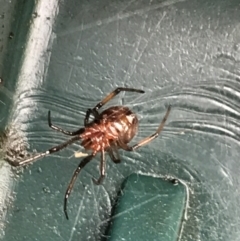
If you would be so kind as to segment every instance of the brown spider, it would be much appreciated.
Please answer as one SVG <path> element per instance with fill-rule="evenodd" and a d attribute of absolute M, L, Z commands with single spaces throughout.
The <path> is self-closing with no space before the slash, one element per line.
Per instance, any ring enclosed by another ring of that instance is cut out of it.
<path fill-rule="evenodd" d="M 101 153 L 100 172 L 100 176 L 98 180 L 93 179 L 93 182 L 97 185 L 101 184 L 105 176 L 106 161 L 105 158 L 105 152 L 107 152 L 114 163 L 120 163 L 120 157 L 119 159 L 118 149 L 122 149 L 126 151 L 133 151 L 142 146 L 148 143 L 157 137 L 162 130 L 170 112 L 172 106 L 169 106 L 165 115 L 156 132 L 150 136 L 145 138 L 138 143 L 132 146 L 127 145 L 137 133 L 138 127 L 138 118 L 128 107 L 122 106 L 114 106 L 107 109 L 100 113 L 98 111 L 101 107 L 111 100 L 111 99 L 122 91 L 143 93 L 145 91 L 131 88 L 119 87 L 108 95 L 92 109 L 87 110 L 84 122 L 84 127 L 72 132 L 64 130 L 52 124 L 51 119 L 50 110 L 48 113 L 48 121 L 49 127 L 64 134 L 74 137 L 65 142 L 50 149 L 43 153 L 41 153 L 22 161 L 7 161 L 14 166 L 24 166 L 38 159 L 59 151 L 65 148 L 69 145 L 79 140 L 83 141 L 81 144 L 86 150 L 90 150 L 93 152 L 81 161 L 74 173 L 66 191 L 64 201 L 64 212 L 67 219 L 68 219 L 67 208 L 67 201 L 73 188 L 73 186 L 79 173 L 90 160 L 99 152 Z M 89 122 L 89 116 L 93 114 L 94 120 Z"/>

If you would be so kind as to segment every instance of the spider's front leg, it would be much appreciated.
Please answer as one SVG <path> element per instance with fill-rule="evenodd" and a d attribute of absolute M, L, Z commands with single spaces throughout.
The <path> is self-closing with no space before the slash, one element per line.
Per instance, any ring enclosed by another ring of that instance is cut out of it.
<path fill-rule="evenodd" d="M 51 117 L 51 113 L 49 110 L 48 115 L 48 123 L 49 127 L 56 131 L 60 132 L 66 135 L 73 136 L 78 135 L 84 132 L 84 128 L 81 128 L 75 131 L 72 131 L 74 132 L 64 130 L 61 128 L 52 124 Z"/>
<path fill-rule="evenodd" d="M 117 88 L 109 94 L 100 102 L 92 109 L 88 109 L 85 116 L 84 122 L 84 126 L 87 126 L 89 123 L 89 118 L 91 114 L 93 115 L 96 120 L 97 118 L 98 120 L 99 116 L 98 110 L 104 105 L 121 92 L 124 91 L 133 92 L 142 93 L 146 93 L 142 90 L 131 88 L 119 87 Z"/>
<path fill-rule="evenodd" d="M 143 90 L 131 88 L 123 87 L 119 87 L 117 88 L 109 94 L 100 102 L 91 110 L 96 111 L 98 110 L 104 105 L 117 95 L 121 92 L 124 91 L 130 92 L 145 93 Z"/>

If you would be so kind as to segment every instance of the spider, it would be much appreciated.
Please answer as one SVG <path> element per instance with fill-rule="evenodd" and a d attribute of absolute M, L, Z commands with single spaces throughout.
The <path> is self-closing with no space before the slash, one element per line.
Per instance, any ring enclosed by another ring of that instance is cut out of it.
<path fill-rule="evenodd" d="M 69 145 L 77 141 L 82 140 L 81 144 L 86 150 L 90 150 L 91 154 L 84 158 L 80 163 L 76 169 L 67 188 L 64 199 L 64 212 L 67 220 L 69 219 L 67 211 L 67 201 L 70 195 L 77 177 L 80 172 L 96 155 L 99 151 L 101 156 L 100 167 L 100 176 L 97 180 L 92 178 L 93 182 L 97 185 L 101 184 L 105 176 L 106 163 L 105 154 L 107 152 L 113 162 L 117 164 L 121 162 L 118 152 L 118 149 L 122 149 L 126 151 L 134 151 L 140 147 L 147 144 L 157 137 L 162 130 L 171 110 L 171 106 L 169 106 L 163 119 L 155 133 L 145 138 L 138 143 L 132 146 L 127 145 L 133 138 L 137 132 L 138 128 L 138 119 L 135 113 L 132 112 L 128 107 L 122 106 L 113 106 L 100 113 L 97 111 L 118 94 L 123 91 L 142 93 L 145 91 L 132 88 L 119 87 L 117 88 L 109 94 L 92 109 L 87 109 L 84 121 L 84 127 L 72 132 L 64 130 L 61 128 L 52 124 L 50 110 L 48 113 L 48 126 L 54 130 L 73 137 L 61 144 L 53 147 L 46 151 L 38 154 L 22 161 L 7 161 L 14 166 L 24 166 L 50 154 L 57 152 L 65 148 Z M 90 114 L 94 117 L 93 121 L 89 122 Z"/>

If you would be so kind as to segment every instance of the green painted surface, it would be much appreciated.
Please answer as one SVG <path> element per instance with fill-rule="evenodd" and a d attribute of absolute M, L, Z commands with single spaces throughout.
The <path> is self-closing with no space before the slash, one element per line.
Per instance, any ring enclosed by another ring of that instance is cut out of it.
<path fill-rule="evenodd" d="M 109 238 L 108 241 L 122 240 L 135 241 L 133 240 L 144 241 L 148 240 L 155 241 L 163 240 L 166 241 L 174 241 L 178 240 L 178 236 L 183 217 L 185 205 L 186 195 L 185 187 L 182 184 L 174 185 L 170 182 L 166 180 L 143 175 L 133 174 L 127 178 L 122 187 L 121 194 L 115 208 L 111 222 L 111 226 L 108 234 Z"/>

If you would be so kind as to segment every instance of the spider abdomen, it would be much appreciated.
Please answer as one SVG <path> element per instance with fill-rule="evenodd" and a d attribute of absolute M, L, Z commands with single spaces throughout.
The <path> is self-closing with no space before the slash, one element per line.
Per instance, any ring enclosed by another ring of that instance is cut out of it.
<path fill-rule="evenodd" d="M 109 148 L 113 142 L 117 142 L 119 140 L 126 144 L 132 140 L 136 133 L 138 129 L 138 121 L 137 117 L 128 107 L 120 106 L 113 106 L 103 111 L 99 116 L 99 117 L 86 127 L 84 132 L 81 136 L 83 140 L 81 144 L 85 149 L 90 149 L 97 152 L 103 149 L 105 150 Z"/>

